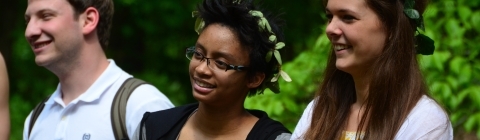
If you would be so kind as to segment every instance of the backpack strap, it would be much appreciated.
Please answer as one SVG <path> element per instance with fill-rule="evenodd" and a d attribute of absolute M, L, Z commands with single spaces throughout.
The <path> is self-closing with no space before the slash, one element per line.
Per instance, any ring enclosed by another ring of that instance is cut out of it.
<path fill-rule="evenodd" d="M 116 140 L 121 140 L 128 139 L 128 136 L 126 128 L 126 108 L 128 99 L 132 92 L 139 86 L 143 84 L 146 84 L 146 82 L 136 78 L 129 78 L 124 82 L 118 90 L 113 100 L 111 110 L 111 120 L 112 128 Z"/>
<path fill-rule="evenodd" d="M 45 106 L 45 102 L 51 97 L 49 96 L 44 99 L 38 104 L 37 104 L 32 113 L 30 120 L 29 126 L 28 137 L 30 136 L 31 132 L 36 121 L 39 116 L 43 110 L 44 106 Z"/>

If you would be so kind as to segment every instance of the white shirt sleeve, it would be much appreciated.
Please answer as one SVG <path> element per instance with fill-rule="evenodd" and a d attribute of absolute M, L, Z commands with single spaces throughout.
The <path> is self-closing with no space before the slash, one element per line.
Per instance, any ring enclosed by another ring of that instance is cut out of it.
<path fill-rule="evenodd" d="M 432 139 L 439 140 L 453 140 L 453 131 L 452 126 L 447 114 L 444 111 L 435 101 L 426 96 L 423 96 L 416 105 L 411 111 L 406 119 L 402 125 L 395 138 L 397 140 L 409 139 L 416 140 L 428 140 Z"/>
<path fill-rule="evenodd" d="M 145 84 L 140 86 L 134 90 L 129 98 L 127 103 L 126 114 L 126 122 L 127 132 L 131 140 L 136 129 L 139 125 L 144 113 L 147 112 L 151 112 L 168 109 L 174 107 L 174 106 L 168 98 L 156 88 L 152 85 L 148 84 Z"/>
<path fill-rule="evenodd" d="M 314 102 L 315 101 L 311 101 L 307 106 L 303 113 L 292 134 L 291 140 L 300 140 L 303 135 L 307 130 L 310 127 L 312 114 L 312 110 Z"/>

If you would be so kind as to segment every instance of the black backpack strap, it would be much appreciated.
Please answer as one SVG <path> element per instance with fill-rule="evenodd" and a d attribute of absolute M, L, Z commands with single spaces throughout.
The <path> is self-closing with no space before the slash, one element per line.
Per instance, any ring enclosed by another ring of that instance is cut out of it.
<path fill-rule="evenodd" d="M 30 136 L 31 132 L 36 121 L 39 116 L 43 110 L 44 106 L 45 106 L 45 102 L 51 97 L 49 95 L 48 97 L 44 99 L 38 104 L 37 105 L 34 109 L 31 116 L 29 126 L 28 137 Z"/>
<path fill-rule="evenodd" d="M 124 82 L 118 90 L 113 100 L 111 110 L 111 120 L 112 128 L 116 140 L 121 140 L 128 139 L 128 136 L 126 126 L 126 108 L 128 99 L 132 92 L 139 86 L 143 84 L 146 84 L 146 82 L 139 79 L 133 78 L 129 78 Z"/>

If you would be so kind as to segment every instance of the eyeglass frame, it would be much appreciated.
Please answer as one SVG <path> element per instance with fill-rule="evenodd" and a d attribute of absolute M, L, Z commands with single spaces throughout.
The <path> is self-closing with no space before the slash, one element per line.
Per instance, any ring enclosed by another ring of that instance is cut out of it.
<path fill-rule="evenodd" d="M 207 65 L 210 69 L 214 69 L 210 67 L 210 59 L 213 59 L 214 63 L 220 64 L 217 62 L 220 62 L 226 65 L 225 72 L 229 70 L 242 71 L 244 71 L 248 69 L 250 67 L 240 65 L 236 66 L 237 65 L 232 65 L 220 60 L 218 60 L 211 58 L 206 57 L 205 55 L 197 51 L 195 46 L 190 46 L 192 47 L 187 47 L 185 50 L 185 54 L 187 59 L 191 61 L 192 60 L 194 56 L 192 55 L 199 54 L 202 58 L 200 59 L 200 63 L 201 62 L 206 59 L 207 61 Z M 191 55 L 193 56 L 189 57 L 189 53 L 193 54 Z"/>

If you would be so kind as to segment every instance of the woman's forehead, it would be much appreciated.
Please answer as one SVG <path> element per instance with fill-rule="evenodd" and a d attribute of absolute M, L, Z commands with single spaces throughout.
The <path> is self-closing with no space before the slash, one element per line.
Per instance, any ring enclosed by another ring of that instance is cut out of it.
<path fill-rule="evenodd" d="M 219 24 L 212 24 L 208 26 L 201 32 L 196 44 L 197 48 L 205 51 L 206 55 L 218 55 L 228 57 L 232 59 L 243 59 L 248 58 L 248 51 L 243 47 L 241 45 L 240 41 L 236 35 L 231 29 L 226 26 L 222 26 Z"/>

